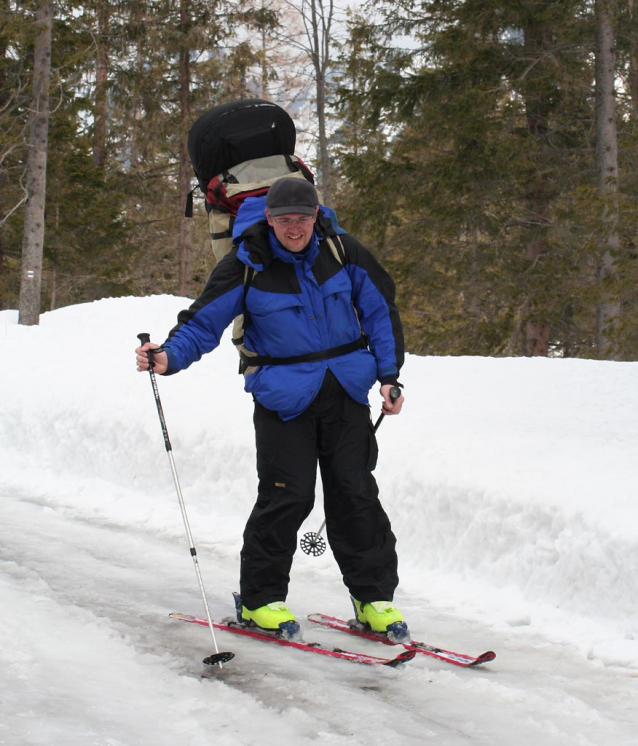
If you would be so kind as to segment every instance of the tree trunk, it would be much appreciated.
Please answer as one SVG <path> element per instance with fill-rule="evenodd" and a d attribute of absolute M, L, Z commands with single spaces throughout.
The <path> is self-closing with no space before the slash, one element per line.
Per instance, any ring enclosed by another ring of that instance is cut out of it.
<path fill-rule="evenodd" d="M 310 25 L 307 29 L 311 58 L 315 74 L 316 96 L 316 111 L 318 120 L 319 184 L 324 205 L 330 206 L 332 201 L 332 190 L 331 167 L 328 148 L 326 103 L 326 75 L 330 59 L 330 33 L 334 6 L 332 0 L 328 4 L 328 14 L 322 4 L 318 7 L 317 0 L 310 0 Z"/>
<path fill-rule="evenodd" d="M 596 334 L 599 357 L 606 359 L 616 359 L 618 353 L 617 344 L 614 338 L 614 327 L 618 320 L 621 312 L 619 294 L 613 286 L 616 277 L 615 256 L 619 247 L 618 222 L 618 150 L 615 105 L 615 37 L 610 9 L 606 0 L 596 0 L 596 45 L 595 68 L 596 100 L 596 157 L 597 183 L 605 204 L 601 221 L 603 225 L 603 235 L 600 240 L 601 257 L 598 272 L 599 297 Z"/>
<path fill-rule="evenodd" d="M 57 297 L 57 270 L 55 264 L 54 264 L 51 271 L 50 294 L 50 310 L 52 311 L 56 309 Z"/>
<path fill-rule="evenodd" d="M 265 100 L 268 98 L 268 60 L 267 37 L 267 26 L 265 16 L 266 8 L 264 0 L 262 0 L 260 9 L 262 14 L 261 19 L 261 45 L 260 56 L 261 78 L 261 98 Z"/>
<path fill-rule="evenodd" d="M 527 127 L 532 136 L 537 139 L 537 158 L 542 162 L 549 127 L 548 122 L 548 108 L 543 87 L 539 84 L 544 74 L 543 58 L 546 53 L 546 41 L 550 34 L 545 22 L 534 19 L 528 22 L 524 29 L 524 43 L 526 58 L 535 61 L 526 74 L 528 88 L 526 92 L 525 100 Z M 529 187 L 527 197 L 527 208 L 529 216 L 529 226 L 525 250 L 527 259 L 533 264 L 542 262 L 544 255 L 548 253 L 548 207 L 547 186 L 542 176 L 534 176 Z M 538 306 L 533 295 L 525 301 L 530 314 L 525 326 L 525 347 L 524 352 L 526 356 L 547 356 L 549 351 L 550 328 L 542 308 Z M 544 170 L 539 167 L 539 174 Z"/>
<path fill-rule="evenodd" d="M 138 82 L 143 73 L 144 60 L 139 39 L 135 51 L 136 60 L 135 65 L 135 82 L 132 88 L 132 103 L 131 122 L 129 130 L 129 173 L 131 177 L 131 184 L 137 179 L 140 153 L 139 136 L 140 122 L 142 118 L 142 108 Z M 128 222 L 136 223 L 136 216 L 137 196 L 132 188 L 128 192 L 126 203 L 126 215 Z M 131 231 L 129 238 L 131 242 L 136 240 L 135 231 Z"/>
<path fill-rule="evenodd" d="M 108 80 L 109 46 L 110 0 L 100 0 L 97 9 L 98 24 L 97 47 L 95 123 L 93 153 L 93 163 L 96 168 L 103 168 L 106 164 L 106 149 L 108 118 Z"/>
<path fill-rule="evenodd" d="M 27 168 L 27 200 L 25 210 L 22 256 L 22 272 L 19 303 L 19 324 L 34 325 L 39 323 L 41 295 L 43 250 L 45 225 L 46 171 L 47 159 L 49 116 L 49 89 L 51 73 L 51 46 L 54 3 L 42 0 L 37 7 L 35 24 L 37 29 L 34 56 L 32 112 L 31 116 Z"/>
<path fill-rule="evenodd" d="M 191 261 L 192 247 L 192 220 L 184 217 L 183 205 L 190 187 L 191 169 L 187 147 L 190 122 L 190 59 L 187 41 L 189 8 L 189 0 L 181 0 L 180 7 L 180 28 L 182 39 L 179 73 L 181 116 L 179 179 L 180 188 L 179 193 L 180 207 L 179 254 L 179 295 L 187 296 L 190 289 Z"/>
<path fill-rule="evenodd" d="M 326 121 L 326 87 L 325 74 L 321 73 L 317 78 L 316 90 L 317 96 L 317 108 L 319 143 L 319 164 L 321 180 L 320 185 L 324 204 L 329 207 L 332 202 L 332 187 L 331 166 L 329 154 Z"/>
<path fill-rule="evenodd" d="M 629 0 L 628 4 L 630 21 L 629 32 L 630 51 L 629 68 L 629 89 L 631 100 L 631 109 L 634 120 L 638 120 L 638 41 L 636 38 L 636 19 L 634 11 L 634 0 Z"/>

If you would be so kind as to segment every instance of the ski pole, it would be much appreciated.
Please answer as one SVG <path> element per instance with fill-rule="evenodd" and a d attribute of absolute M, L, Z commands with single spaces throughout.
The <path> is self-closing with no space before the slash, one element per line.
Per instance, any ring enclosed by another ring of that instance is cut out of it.
<path fill-rule="evenodd" d="M 182 493 L 172 452 L 172 447 L 169 437 L 160 397 L 154 370 L 153 350 L 148 350 L 147 355 L 149 363 L 149 373 L 166 449 L 176 490 L 182 516 L 199 585 L 208 623 L 216 654 L 206 657 L 203 662 L 210 665 L 219 665 L 221 669 L 224 663 L 234 658 L 234 652 L 220 652 L 218 647 L 197 555 Z M 150 335 L 146 333 L 141 333 L 137 335 L 142 345 L 150 341 Z"/>
<path fill-rule="evenodd" d="M 326 525 L 325 517 L 317 532 L 308 532 L 303 535 L 300 541 L 300 546 L 303 552 L 309 555 L 318 556 L 322 555 L 326 550 L 327 546 L 325 540 L 322 535 L 322 533 Z M 389 394 L 390 398 L 393 403 L 402 396 L 399 387 L 393 386 L 390 390 Z M 376 433 L 386 414 L 382 413 L 377 420 L 374 426 L 374 432 Z"/>
<path fill-rule="evenodd" d="M 392 386 L 389 392 L 389 396 L 392 403 L 396 401 L 400 398 L 401 394 L 400 388 L 396 386 Z M 376 433 L 382 422 L 385 416 L 386 415 L 382 412 L 374 426 L 374 432 Z"/>

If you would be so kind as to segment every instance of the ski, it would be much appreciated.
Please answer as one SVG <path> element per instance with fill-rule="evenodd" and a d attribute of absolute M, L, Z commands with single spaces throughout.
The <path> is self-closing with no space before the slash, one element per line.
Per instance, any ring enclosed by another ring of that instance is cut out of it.
<path fill-rule="evenodd" d="M 415 651 L 406 649 L 394 658 L 380 657 L 346 650 L 339 648 L 330 648 L 314 642 L 290 640 L 264 630 L 239 623 L 231 619 L 220 621 L 213 621 L 214 628 L 235 634 L 243 635 L 255 639 L 278 644 L 286 647 L 290 647 L 300 650 L 368 665 L 383 665 L 391 667 L 395 667 L 404 662 L 411 660 L 415 657 Z M 187 614 L 177 613 L 172 613 L 168 615 L 174 619 L 204 626 L 208 626 L 208 621 L 199 617 Z"/>
<path fill-rule="evenodd" d="M 461 667 L 473 667 L 494 660 L 497 655 L 492 651 L 488 651 L 476 657 L 447 650 L 416 641 L 402 644 L 405 649 L 414 653 L 421 653 Z M 319 613 L 313 613 L 308 616 L 308 620 L 324 627 L 384 643 L 388 645 L 395 645 L 392 641 L 383 635 L 359 627 L 354 620 L 350 622 L 331 616 Z"/>

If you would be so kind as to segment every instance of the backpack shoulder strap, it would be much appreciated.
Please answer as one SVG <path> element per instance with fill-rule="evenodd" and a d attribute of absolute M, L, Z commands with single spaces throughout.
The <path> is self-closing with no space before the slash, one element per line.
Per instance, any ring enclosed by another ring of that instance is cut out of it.
<path fill-rule="evenodd" d="M 335 234 L 334 236 L 326 236 L 326 241 L 333 255 L 342 267 L 346 265 L 346 258 L 345 249 L 339 235 Z"/>
<path fill-rule="evenodd" d="M 249 315 L 246 306 L 246 297 L 251 284 L 257 271 L 252 267 L 245 265 L 244 278 L 244 287 L 242 308 L 243 312 L 234 319 L 232 333 L 232 342 L 237 348 L 240 355 L 239 374 L 245 374 L 248 372 L 254 372 L 255 368 L 249 368 L 243 357 L 257 354 L 250 351 L 244 346 L 244 329 L 248 323 L 249 319 Z"/>
<path fill-rule="evenodd" d="M 248 291 L 257 272 L 254 267 L 248 266 L 250 265 L 245 265 L 244 278 L 244 282 L 243 305 L 245 309 L 245 304 L 246 298 Z"/>
<path fill-rule="evenodd" d="M 242 307 L 242 315 L 237 319 L 241 319 L 241 335 L 237 337 L 233 336 L 233 341 L 235 345 L 239 345 L 243 344 L 243 329 L 248 325 L 250 317 L 246 305 L 246 300 L 249 289 L 257 272 L 252 266 L 245 265 L 244 278 L 244 285 Z"/>

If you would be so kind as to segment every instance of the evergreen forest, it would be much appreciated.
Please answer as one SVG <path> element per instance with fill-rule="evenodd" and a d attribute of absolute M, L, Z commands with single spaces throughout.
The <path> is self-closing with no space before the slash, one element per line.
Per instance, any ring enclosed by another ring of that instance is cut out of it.
<path fill-rule="evenodd" d="M 244 98 L 263 98 L 285 107 L 298 127 L 298 153 L 314 172 L 325 203 L 336 210 L 340 224 L 370 248 L 394 277 L 409 352 L 424 355 L 553 356 L 629 361 L 638 359 L 638 13 L 633 0 L 368 0 L 349 7 L 327 0 L 32 0 L 3 0 L 0 15 L 0 309 L 17 309 L 30 302 L 38 313 L 105 297 L 167 293 L 196 297 L 215 264 L 201 192 L 195 192 L 193 219 L 183 217 L 187 194 L 196 184 L 186 147 L 189 128 L 199 115 L 217 104 Z M 38 288 L 30 300 L 24 285 Z"/>

